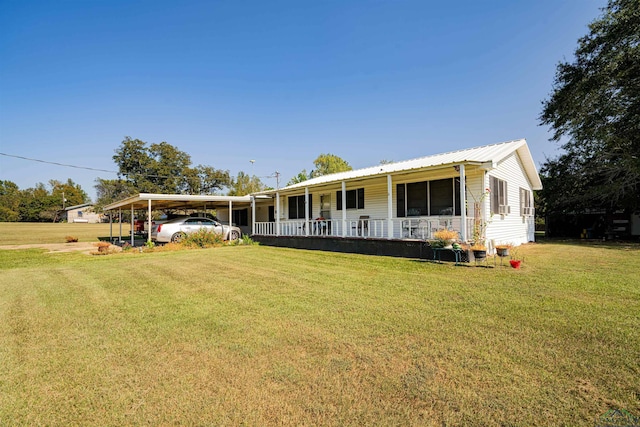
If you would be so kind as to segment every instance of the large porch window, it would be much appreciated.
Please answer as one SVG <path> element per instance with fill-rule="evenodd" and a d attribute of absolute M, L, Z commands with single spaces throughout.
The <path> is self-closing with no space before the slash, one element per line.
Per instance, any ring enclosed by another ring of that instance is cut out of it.
<path fill-rule="evenodd" d="M 304 209 L 305 203 L 305 198 L 304 194 L 299 196 L 289 196 L 288 201 L 289 219 L 305 219 L 305 213 Z M 309 194 L 309 204 L 308 209 L 309 213 L 309 217 L 312 217 L 312 196 L 313 195 Z"/>
<path fill-rule="evenodd" d="M 460 194 L 460 180 L 451 178 L 453 179 L 446 179 L 409 183 L 397 184 L 396 188 L 397 206 L 397 217 L 426 216 L 451 215 L 460 215 L 461 213 L 459 194 Z"/>
<path fill-rule="evenodd" d="M 346 209 L 364 209 L 364 188 L 355 189 L 346 191 Z M 336 197 L 337 205 L 337 210 L 342 210 L 342 191 L 337 191 Z"/>
<path fill-rule="evenodd" d="M 249 225 L 248 216 L 248 209 L 241 209 L 237 210 L 233 210 L 232 222 L 237 226 L 247 226 Z"/>

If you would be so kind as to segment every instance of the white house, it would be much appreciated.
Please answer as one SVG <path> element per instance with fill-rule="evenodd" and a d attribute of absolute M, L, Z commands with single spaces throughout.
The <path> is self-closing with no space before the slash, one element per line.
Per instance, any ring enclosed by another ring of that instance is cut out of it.
<path fill-rule="evenodd" d="M 66 211 L 67 222 L 72 223 L 97 223 L 101 222 L 102 215 L 97 213 L 93 209 L 93 204 L 89 203 L 82 204 L 68 207 L 64 210 Z"/>
<path fill-rule="evenodd" d="M 526 140 L 520 139 L 512 141 L 456 151 L 318 177 L 282 188 L 254 194 L 250 217 L 253 237 L 257 240 L 296 238 L 320 238 L 324 237 L 383 240 L 429 240 L 440 227 L 459 231 L 461 240 L 470 242 L 477 236 L 475 232 L 479 224 L 486 225 L 486 241 L 490 246 L 502 243 L 520 244 L 535 240 L 533 191 L 543 188 Z"/>

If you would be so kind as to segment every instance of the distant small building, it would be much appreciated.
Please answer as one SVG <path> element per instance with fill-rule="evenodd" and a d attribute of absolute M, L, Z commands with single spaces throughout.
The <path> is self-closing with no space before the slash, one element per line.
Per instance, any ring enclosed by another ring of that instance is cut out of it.
<path fill-rule="evenodd" d="M 66 218 L 68 223 L 100 223 L 102 219 L 102 214 L 96 213 L 93 209 L 93 204 L 89 203 L 67 207 L 65 210 L 66 212 Z"/>

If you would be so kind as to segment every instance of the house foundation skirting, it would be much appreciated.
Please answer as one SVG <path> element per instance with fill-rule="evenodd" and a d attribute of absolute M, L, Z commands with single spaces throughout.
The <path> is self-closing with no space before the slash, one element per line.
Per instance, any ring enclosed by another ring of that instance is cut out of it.
<path fill-rule="evenodd" d="M 389 256 L 430 260 L 434 259 L 433 251 L 427 242 L 419 240 L 356 238 L 301 236 L 274 236 L 252 235 L 251 239 L 263 245 L 301 249 L 348 253 L 355 253 L 368 255 Z M 456 261 L 454 252 L 450 250 L 440 250 L 439 260 L 454 262 Z M 470 258 L 467 252 L 463 251 L 461 261 L 468 262 Z"/>

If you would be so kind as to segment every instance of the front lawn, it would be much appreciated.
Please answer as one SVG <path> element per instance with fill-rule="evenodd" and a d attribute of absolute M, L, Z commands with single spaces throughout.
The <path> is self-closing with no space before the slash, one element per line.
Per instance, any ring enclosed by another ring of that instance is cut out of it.
<path fill-rule="evenodd" d="M 76 237 L 81 242 L 97 242 L 99 237 L 109 236 L 111 231 L 114 236 L 118 236 L 120 232 L 120 224 L 116 223 L 111 225 L 107 223 L 92 224 L 86 223 L 18 223 L 0 222 L 0 245 L 37 244 L 60 243 L 65 243 L 67 236 Z M 130 234 L 131 228 L 129 223 L 122 223 L 122 234 L 126 239 Z"/>
<path fill-rule="evenodd" d="M 49 254 L 38 251 L 0 251 L 0 425 L 447 425 L 592 425 L 609 409 L 623 409 L 640 416 L 640 322 L 640 246 L 547 243 L 530 245 L 523 249 L 523 269 L 459 267 L 416 260 L 251 246 L 154 253 L 127 253 L 98 257 L 80 254 Z"/>

